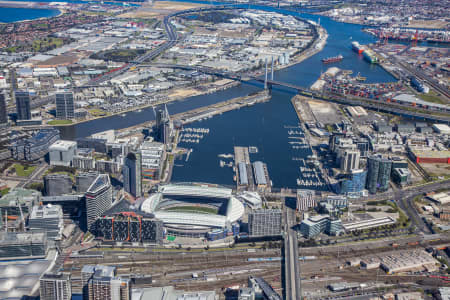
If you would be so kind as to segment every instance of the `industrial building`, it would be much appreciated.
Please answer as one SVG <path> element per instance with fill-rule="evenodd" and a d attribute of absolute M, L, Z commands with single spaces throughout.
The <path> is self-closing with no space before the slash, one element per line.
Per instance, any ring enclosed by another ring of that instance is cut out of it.
<path fill-rule="evenodd" d="M 59 119 L 65 120 L 66 119 L 73 119 L 75 115 L 74 112 L 75 111 L 74 104 L 73 93 L 71 92 L 57 92 L 56 95 L 56 118 Z"/>
<path fill-rule="evenodd" d="M 252 211 L 248 215 L 249 236 L 275 236 L 281 234 L 282 226 L 282 214 L 281 210 L 277 209 L 260 209 Z"/>
<path fill-rule="evenodd" d="M 441 205 L 445 205 L 450 203 L 450 192 L 439 192 L 441 193 L 429 194 L 428 193 L 427 198 Z"/>
<path fill-rule="evenodd" d="M 418 150 L 411 150 L 409 153 L 412 159 L 416 161 L 418 163 L 437 163 L 450 164 L 450 151 L 448 150 L 435 151 L 431 150 L 426 150 L 422 151 Z"/>
<path fill-rule="evenodd" d="M 98 217 L 95 223 L 95 230 L 92 230 L 96 237 L 103 238 L 104 241 L 132 242 L 145 243 L 161 243 L 164 237 L 164 231 L 163 222 L 150 216 L 142 216 L 132 212 L 124 212 L 115 214 Z"/>
<path fill-rule="evenodd" d="M 59 140 L 52 144 L 49 148 L 49 155 L 50 165 L 59 166 L 71 166 L 73 158 L 76 154 L 77 147 L 77 143 L 73 141 Z"/>
<path fill-rule="evenodd" d="M 33 137 L 23 139 L 13 142 L 11 146 L 9 146 L 11 153 L 12 158 L 16 160 L 34 161 L 42 158 L 48 153 L 50 145 L 57 141 L 60 137 L 58 129 L 42 129 L 32 136 Z"/>
<path fill-rule="evenodd" d="M 112 188 L 110 180 L 109 175 L 105 174 L 100 174 L 93 182 L 88 189 L 85 194 L 86 201 L 87 225 L 87 229 L 89 230 L 91 226 L 95 222 L 96 218 L 100 216 L 108 209 L 109 209 L 112 203 Z"/>
<path fill-rule="evenodd" d="M 46 257 L 48 249 L 46 233 L 42 232 L 0 232 L 0 260 L 4 259 L 25 258 L 33 257 L 34 258 L 42 258 Z"/>
<path fill-rule="evenodd" d="M 14 94 L 16 102 L 17 121 L 18 120 L 31 120 L 30 96 L 29 92 L 25 91 L 15 91 Z"/>
<path fill-rule="evenodd" d="M 357 230 L 362 230 L 381 226 L 395 224 L 396 220 L 391 217 L 387 216 L 386 217 L 376 218 L 365 220 L 355 221 L 344 223 L 343 226 L 346 232 L 349 232 Z"/>
<path fill-rule="evenodd" d="M 72 180 L 70 176 L 66 174 L 49 174 L 45 176 L 44 177 L 44 194 L 47 196 L 58 196 L 72 193 L 72 184 L 73 186 Z"/>
<path fill-rule="evenodd" d="M 253 166 L 253 171 L 256 187 L 260 190 L 266 190 L 271 187 L 270 183 L 270 180 L 268 174 L 267 165 L 264 163 L 260 161 L 256 161 L 252 164 Z"/>
<path fill-rule="evenodd" d="M 267 182 L 264 169 L 264 165 L 261 161 L 257 161 L 253 163 L 253 169 L 255 176 L 255 182 L 258 187 L 265 187 L 267 186 Z"/>
<path fill-rule="evenodd" d="M 64 229 L 63 212 L 61 206 L 48 204 L 44 205 L 34 206 L 28 220 L 28 228 L 33 232 L 46 232 L 47 238 L 53 240 L 57 240 L 61 239 L 61 236 Z"/>
<path fill-rule="evenodd" d="M 395 127 L 397 132 L 401 134 L 407 134 L 414 133 L 416 130 L 415 126 L 412 124 L 409 123 L 405 124 L 396 124 Z"/>
<path fill-rule="evenodd" d="M 321 215 L 311 216 L 307 219 L 303 220 L 300 224 L 300 228 L 299 229 L 302 235 L 306 238 L 311 238 L 316 236 L 321 233 L 326 233 L 330 235 L 337 235 L 342 232 L 342 224 L 340 220 L 331 218 L 330 216 L 325 214 L 326 215 Z"/>
<path fill-rule="evenodd" d="M 313 190 L 299 190 L 301 189 L 297 190 L 297 205 L 296 207 L 297 211 L 306 211 L 316 206 L 315 195 Z"/>
<path fill-rule="evenodd" d="M 419 271 L 426 270 L 429 272 L 436 270 L 436 265 L 437 261 L 428 253 L 423 250 L 417 250 L 413 251 L 404 251 L 392 253 L 382 256 L 380 266 L 384 270 L 389 274 L 393 274 L 405 272 L 410 271 Z"/>
<path fill-rule="evenodd" d="M 239 184 L 243 186 L 247 186 L 249 184 L 248 180 L 247 169 L 246 165 L 244 162 L 240 162 L 238 163 L 239 175 Z"/>
<path fill-rule="evenodd" d="M 163 162 L 165 159 L 165 144 L 157 142 L 144 141 L 140 146 L 140 150 L 142 165 L 142 178 L 149 180 L 159 180 L 162 169 Z"/>
<path fill-rule="evenodd" d="M 51 272 L 46 272 L 41 276 L 40 280 L 40 300 L 72 300 L 71 273 L 63 273 L 59 272 L 55 273 Z"/>
<path fill-rule="evenodd" d="M 142 196 L 142 173 L 141 154 L 138 152 L 131 152 L 126 156 L 122 170 L 124 190 L 128 193 L 135 197 L 139 197 Z"/>
<path fill-rule="evenodd" d="M 368 115 L 366 110 L 363 107 L 359 106 L 346 106 L 346 109 L 349 114 L 354 118 L 357 117 L 366 116 Z"/>
<path fill-rule="evenodd" d="M 449 126 L 445 124 L 433 124 L 432 127 L 435 131 L 436 132 L 440 134 L 445 134 L 450 135 L 450 126 Z"/>
<path fill-rule="evenodd" d="M 429 87 L 426 86 L 415 77 L 413 76 L 411 76 L 410 79 L 411 86 L 415 88 L 418 92 L 423 93 L 428 93 L 429 91 Z"/>

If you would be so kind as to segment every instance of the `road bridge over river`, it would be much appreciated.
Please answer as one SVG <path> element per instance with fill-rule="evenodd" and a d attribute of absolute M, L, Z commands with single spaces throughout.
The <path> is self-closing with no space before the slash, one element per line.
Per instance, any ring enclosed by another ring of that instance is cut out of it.
<path fill-rule="evenodd" d="M 193 66 L 173 64 L 153 64 L 149 65 L 139 65 L 142 67 L 162 67 L 175 69 L 190 70 L 219 77 L 245 82 L 255 81 L 262 83 L 269 88 L 276 86 L 293 90 L 299 94 L 321 100 L 329 101 L 344 105 L 359 106 L 369 109 L 403 116 L 433 122 L 440 122 L 450 124 L 450 115 L 425 108 L 420 110 L 414 108 L 409 105 L 403 105 L 398 103 L 386 102 L 357 97 L 350 98 L 344 95 L 336 95 L 317 92 L 301 86 L 291 83 L 249 75 L 219 70 L 213 68 L 200 66 Z"/>
<path fill-rule="evenodd" d="M 209 67 L 180 65 L 176 64 L 152 64 L 153 67 L 161 66 L 162 67 L 192 70 L 224 78 L 245 82 L 252 81 L 263 82 L 265 87 L 271 88 L 277 86 L 291 89 L 302 95 L 327 101 L 348 105 L 356 105 L 364 107 L 368 109 L 380 111 L 433 122 L 441 122 L 450 124 L 450 115 L 434 111 L 429 108 L 423 108 L 419 110 L 409 105 L 404 105 L 396 103 L 389 103 L 378 100 L 354 97 L 350 98 L 344 95 L 336 95 L 324 94 L 312 91 L 307 88 L 290 83 L 273 80 L 273 68 L 270 79 L 268 78 L 267 61 L 266 66 L 265 78 L 214 69 Z M 173 13 L 165 17 L 163 22 L 168 40 L 160 46 L 155 49 L 149 51 L 143 55 L 115 70 L 111 72 L 92 79 L 85 87 L 92 87 L 101 85 L 107 81 L 128 71 L 133 67 L 139 66 L 144 67 L 143 63 L 151 60 L 175 45 L 180 41 L 180 37 L 177 32 L 175 26 L 171 23 L 171 19 L 181 15 L 211 11 L 234 9 L 243 9 L 245 8 L 234 3 L 229 5 L 211 6 L 185 10 Z"/>

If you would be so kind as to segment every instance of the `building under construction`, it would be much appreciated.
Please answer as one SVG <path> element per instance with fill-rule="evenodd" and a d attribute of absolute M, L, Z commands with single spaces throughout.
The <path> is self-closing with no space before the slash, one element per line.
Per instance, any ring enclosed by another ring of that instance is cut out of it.
<path fill-rule="evenodd" d="M 158 243 L 162 242 L 164 234 L 163 233 L 163 222 L 150 216 L 142 216 L 132 212 L 122 212 L 107 216 L 97 218 L 95 225 L 95 235 L 101 238 L 105 241 L 127 242 Z"/>

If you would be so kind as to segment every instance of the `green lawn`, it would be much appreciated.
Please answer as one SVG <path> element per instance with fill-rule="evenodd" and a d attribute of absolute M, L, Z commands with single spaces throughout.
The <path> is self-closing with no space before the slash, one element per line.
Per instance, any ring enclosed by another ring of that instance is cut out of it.
<path fill-rule="evenodd" d="M 3 196 L 7 194 L 8 194 L 8 193 L 10 189 L 11 188 L 8 188 L 4 189 L 0 191 L 0 195 Z"/>
<path fill-rule="evenodd" d="M 207 207 L 187 206 L 176 206 L 178 207 L 173 207 L 165 209 L 167 211 L 187 212 L 192 213 L 212 214 L 217 214 L 217 209 Z"/>
<path fill-rule="evenodd" d="M 420 98 L 425 101 L 434 103 L 443 104 L 448 104 L 442 100 L 433 90 L 430 90 L 429 93 L 425 94 L 419 94 L 419 98 Z"/>
<path fill-rule="evenodd" d="M 106 114 L 106 112 L 100 109 L 97 109 L 93 108 L 95 109 L 90 109 L 89 112 L 92 116 L 96 117 L 105 116 Z"/>
<path fill-rule="evenodd" d="M 18 176 L 23 177 L 29 177 L 36 168 L 36 166 L 31 166 L 18 164 L 14 164 L 13 166 L 17 175 Z"/>
<path fill-rule="evenodd" d="M 72 124 L 72 120 L 53 120 L 46 123 L 49 125 L 65 125 Z"/>

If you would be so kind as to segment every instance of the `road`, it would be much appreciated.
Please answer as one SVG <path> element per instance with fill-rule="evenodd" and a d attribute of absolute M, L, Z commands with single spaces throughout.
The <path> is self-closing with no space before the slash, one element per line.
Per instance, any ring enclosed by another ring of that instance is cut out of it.
<path fill-rule="evenodd" d="M 284 208 L 284 231 L 285 265 L 285 295 L 287 300 L 300 300 L 302 295 L 300 281 L 300 272 L 298 260 L 299 255 L 298 253 L 298 249 L 297 232 L 292 228 L 295 224 L 295 210 L 292 209 L 285 205 Z"/>
<path fill-rule="evenodd" d="M 40 164 L 28 178 L 28 180 L 22 182 L 17 186 L 21 187 L 25 187 L 30 183 L 34 181 L 34 180 L 38 178 L 40 179 L 45 171 L 49 168 L 49 165 L 45 164 Z"/>
<path fill-rule="evenodd" d="M 450 91 L 445 87 L 440 84 L 433 78 L 432 78 L 424 73 L 415 68 L 410 67 L 408 64 L 392 56 L 389 56 L 390 61 L 399 66 L 405 70 L 410 73 L 411 76 L 414 76 L 420 79 L 429 85 L 437 91 L 445 96 L 445 97 L 450 98 Z"/>
<path fill-rule="evenodd" d="M 365 98 L 350 97 L 339 95 L 333 95 L 315 92 L 313 92 L 306 88 L 294 84 L 273 80 L 268 80 L 267 83 L 269 87 L 274 86 L 280 86 L 296 90 L 301 95 L 318 99 L 346 105 L 361 106 L 368 109 L 424 120 L 435 122 L 442 122 L 450 124 L 450 116 L 446 115 L 437 115 L 432 113 L 437 111 L 430 108 L 421 108 L 421 111 L 411 111 L 411 106 L 395 103 L 382 102 L 378 100 L 373 100 Z M 224 71 L 208 67 L 196 66 L 189 66 L 174 64 L 154 64 L 151 66 L 157 66 L 178 69 L 191 70 L 206 74 L 243 82 L 253 80 L 264 83 L 264 78 L 257 77 L 231 72 Z"/>
<path fill-rule="evenodd" d="M 416 187 L 412 187 L 402 190 L 394 190 L 394 198 L 397 203 L 402 210 L 407 214 L 411 221 L 413 225 L 417 227 L 421 231 L 425 233 L 433 233 L 423 220 L 414 207 L 414 199 L 416 196 L 442 189 L 450 187 L 450 180 L 445 180 L 443 181 L 437 182 L 429 184 Z"/>
<path fill-rule="evenodd" d="M 146 61 L 151 60 L 158 56 L 165 51 L 176 45 L 180 38 L 176 30 L 175 26 L 171 24 L 171 18 L 186 14 L 197 13 L 208 11 L 225 10 L 225 9 L 236 8 L 236 6 L 232 4 L 226 5 L 209 7 L 197 8 L 185 10 L 173 13 L 165 16 L 163 21 L 164 27 L 167 37 L 167 41 L 155 49 L 151 50 L 140 56 L 133 61 L 124 65 L 115 71 L 95 78 L 89 81 L 88 85 L 96 85 L 107 81 L 126 72 L 131 69 L 131 68 L 141 64 Z"/>

